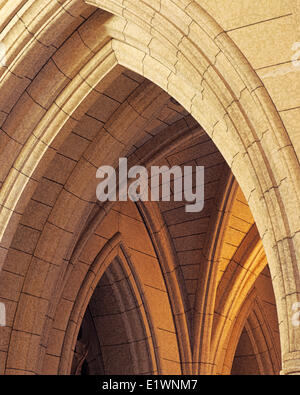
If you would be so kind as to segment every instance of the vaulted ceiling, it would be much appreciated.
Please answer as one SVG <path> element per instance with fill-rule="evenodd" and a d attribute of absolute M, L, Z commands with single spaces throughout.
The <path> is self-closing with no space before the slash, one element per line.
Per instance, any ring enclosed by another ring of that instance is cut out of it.
<path fill-rule="evenodd" d="M 85 341 L 89 338 L 95 352 L 88 356 L 90 370 L 95 373 L 185 373 L 242 374 L 249 365 L 251 373 L 278 374 L 281 368 L 278 320 L 272 283 L 282 277 L 270 273 L 264 247 L 271 244 L 270 228 L 280 240 L 285 228 L 293 235 L 298 218 L 272 215 L 274 223 L 264 216 L 263 203 L 268 202 L 271 215 L 284 207 L 277 186 L 285 185 L 284 168 L 276 158 L 289 146 L 284 138 L 278 139 L 285 149 L 272 150 L 275 138 L 268 136 L 263 111 L 259 112 L 255 136 L 248 137 L 253 107 L 248 102 L 248 91 L 232 72 L 228 58 L 191 22 L 188 34 L 199 36 L 206 56 L 195 62 L 203 72 L 201 78 L 194 76 L 195 65 L 191 66 L 179 51 L 187 36 L 179 38 L 175 50 L 166 37 L 137 20 L 137 25 L 79 0 L 66 2 L 42 1 L 31 2 L 19 1 L 13 10 L 0 0 L 7 51 L 6 66 L 1 67 L 0 122 L 1 250 L 0 300 L 5 302 L 9 316 L 0 351 L 0 371 L 8 373 L 71 373 L 80 327 Z M 129 165 L 158 166 L 205 166 L 205 208 L 200 213 L 186 213 L 185 202 L 98 202 L 96 195 L 96 170 L 103 165 L 118 166 L 119 157 L 127 157 Z M 207 82 L 227 85 L 227 75 L 232 76 L 232 85 L 219 94 L 220 101 L 208 97 L 214 108 L 200 104 L 206 94 Z M 170 64 L 181 74 L 190 76 L 199 97 L 188 86 L 180 85 L 172 73 L 166 71 Z M 256 142 L 269 138 L 277 176 L 262 149 L 256 149 Z M 260 81 L 250 75 L 251 95 L 262 88 Z M 218 62 L 225 66 L 226 78 L 218 74 Z M 256 171 L 266 198 L 259 196 Z M 243 145 L 254 155 L 248 160 L 247 152 L 236 152 Z M 233 139 L 232 129 L 238 129 L 242 142 Z M 229 29 L 233 39 L 239 40 L 235 25 Z M 279 122 L 268 113 L 264 114 L 273 126 Z M 269 196 L 275 189 L 278 207 Z M 241 121 L 239 127 L 230 123 L 236 116 Z M 175 25 L 174 21 L 167 26 L 175 35 Z M 219 122 L 216 108 L 225 116 Z M 143 16 L 159 25 L 159 19 Z M 138 68 L 131 65 L 139 55 Z M 255 222 L 248 203 L 254 207 Z M 286 250 L 282 247 L 279 252 L 285 257 Z M 225 112 L 221 99 L 228 103 Z M 188 47 L 191 58 L 195 48 Z M 248 112 L 241 108 L 245 100 Z M 208 7 L 218 8 L 216 2 Z M 242 121 L 241 114 L 248 118 Z"/>

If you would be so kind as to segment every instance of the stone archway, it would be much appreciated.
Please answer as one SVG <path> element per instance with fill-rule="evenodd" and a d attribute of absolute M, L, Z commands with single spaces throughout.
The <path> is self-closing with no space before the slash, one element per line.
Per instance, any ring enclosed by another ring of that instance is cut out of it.
<path fill-rule="evenodd" d="M 121 6 L 112 1 L 103 2 L 99 0 L 92 3 L 116 16 L 88 8 L 83 1 L 73 2 L 68 12 L 57 4 L 49 4 L 39 13 L 39 3 L 29 10 L 36 16 L 29 32 L 24 28 L 22 20 L 12 19 L 11 29 L 6 38 L 9 67 L 1 72 L 1 89 L 5 92 L 14 87 L 15 95 L 4 106 L 6 112 L 3 141 L 6 147 L 5 165 L 2 169 L 1 214 L 2 255 L 5 281 L 9 279 L 7 267 L 11 255 L 8 251 L 12 240 L 28 237 L 34 244 L 39 235 L 33 230 L 25 237 L 17 226 L 41 176 L 72 129 L 110 83 L 119 77 L 120 65 L 141 75 L 162 88 L 178 101 L 202 126 L 223 155 L 237 180 L 249 204 L 265 249 L 272 276 L 279 317 L 283 359 L 283 373 L 296 371 L 299 358 L 298 335 L 291 323 L 291 306 L 299 298 L 299 269 L 297 264 L 299 221 L 295 212 L 299 212 L 299 166 L 288 136 L 266 90 L 242 54 L 216 22 L 195 2 L 170 3 L 163 1 L 158 8 L 152 8 L 145 2 L 131 3 Z M 91 197 L 94 191 L 92 182 L 90 190 L 78 183 L 84 173 L 91 180 L 95 168 L 104 162 L 109 165 L 132 145 L 142 123 L 147 97 L 165 99 L 149 85 L 149 89 L 131 97 L 130 106 L 120 105 L 116 118 L 109 121 L 95 145 L 89 149 L 66 184 L 52 218 L 55 224 L 47 224 L 37 246 L 39 258 L 56 266 L 58 273 L 68 273 L 72 268 L 67 262 L 81 229 L 78 224 L 83 223 L 93 208 Z M 67 18 L 66 13 L 72 17 L 75 25 L 79 20 L 83 23 L 58 50 L 59 42 L 48 45 L 59 22 Z M 16 329 L 29 308 L 42 316 L 48 307 L 45 300 L 29 301 L 24 290 L 18 296 Z M 15 333 L 11 336 L 11 347 L 17 349 L 17 344 L 27 343 L 27 348 L 40 342 L 39 333 L 27 337 L 23 331 L 22 338 Z M 21 25 L 28 44 L 21 51 L 19 42 L 12 40 L 13 34 Z M 43 69 L 39 70 L 41 57 L 36 60 L 34 54 L 44 55 L 44 59 L 49 59 Z M 15 5 L 23 13 L 26 24 L 26 11 L 21 2 Z M 25 67 L 27 58 L 31 59 L 36 68 Z M 99 146 L 111 147 L 99 156 Z M 61 223 L 62 214 L 67 206 L 70 210 Z M 7 5 L 5 17 L 9 18 L 13 14 Z M 43 355 L 30 355 L 29 359 L 39 360 Z M 47 76 L 50 71 L 54 74 L 50 84 Z M 34 287 L 28 276 L 28 288 Z M 17 126 L 21 117 L 23 126 Z M 78 211 L 74 217 L 74 206 Z M 49 250 L 49 239 L 53 244 Z M 26 371 L 24 363 L 20 369 Z M 52 18 L 48 24 L 49 14 Z"/>

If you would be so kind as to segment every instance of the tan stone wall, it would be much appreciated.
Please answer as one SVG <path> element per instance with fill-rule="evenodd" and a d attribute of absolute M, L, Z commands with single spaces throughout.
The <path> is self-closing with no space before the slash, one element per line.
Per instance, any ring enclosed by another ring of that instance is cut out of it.
<path fill-rule="evenodd" d="M 151 318 L 145 318 L 145 328 L 154 326 L 152 354 L 153 370 L 163 374 L 177 371 L 180 361 L 181 373 L 212 374 L 229 374 L 240 334 L 246 332 L 257 346 L 262 335 L 253 336 L 254 315 L 258 308 L 253 303 L 253 286 L 268 263 L 277 306 L 282 364 L 273 355 L 267 360 L 257 362 L 261 372 L 300 373 L 300 329 L 293 324 L 294 304 L 300 300 L 299 251 L 299 176 L 299 122 L 300 82 L 298 62 L 299 24 L 298 1 L 269 0 L 259 1 L 235 0 L 225 7 L 223 1 L 147 0 L 101 0 L 60 2 L 37 0 L 33 2 L 17 0 L 12 3 L 0 1 L 0 41 L 6 48 L 5 62 L 0 68 L 0 299 L 7 307 L 7 325 L 1 329 L 0 372 L 12 374 L 45 372 L 70 373 L 77 333 L 92 294 L 105 270 L 118 254 L 122 243 L 132 250 L 133 268 L 138 271 L 145 259 L 153 260 L 154 273 L 142 273 L 136 286 L 145 287 L 145 276 L 161 285 L 151 284 L 165 293 L 168 328 Z M 100 165 L 116 165 L 119 157 L 129 156 L 131 163 L 183 165 L 192 164 L 205 165 L 207 169 L 205 210 L 198 216 L 186 218 L 183 207 L 175 203 L 139 205 L 140 214 L 136 215 L 136 208 L 118 210 L 118 206 L 99 206 L 95 196 L 95 172 Z M 166 315 L 155 310 L 160 304 L 153 293 L 146 295 L 148 310 L 158 317 Z M 156 350 L 157 344 L 167 344 L 168 350 Z M 163 339 L 164 328 L 170 331 L 168 340 Z M 109 217 L 108 235 L 102 234 Z M 103 261 L 94 261 L 98 253 Z M 124 268 L 129 263 L 122 257 Z M 121 234 L 110 241 L 117 231 Z"/>

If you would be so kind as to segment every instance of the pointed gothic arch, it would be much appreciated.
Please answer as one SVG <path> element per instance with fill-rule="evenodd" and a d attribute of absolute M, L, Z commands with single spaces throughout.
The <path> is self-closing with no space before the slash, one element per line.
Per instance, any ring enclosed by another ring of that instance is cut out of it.
<path fill-rule="evenodd" d="M 1 273 L 9 291 L 13 293 L 14 284 L 10 284 L 11 245 L 24 236 L 19 224 L 37 185 L 63 142 L 88 109 L 99 99 L 99 94 L 117 78 L 124 67 L 141 75 L 163 89 L 184 107 L 201 125 L 225 158 L 244 194 L 252 212 L 264 247 L 271 272 L 278 310 L 283 358 L 283 372 L 295 371 L 299 355 L 299 337 L 290 320 L 292 303 L 299 297 L 298 235 L 299 217 L 293 214 L 299 212 L 299 166 L 293 146 L 268 92 L 239 49 L 210 15 L 196 2 L 173 4 L 163 1 L 159 8 L 149 6 L 148 1 L 121 3 L 97 0 L 88 2 L 102 10 L 89 7 L 82 1 L 75 1 L 65 8 L 55 1 L 44 6 L 40 0 L 35 3 L 20 1 L 14 3 L 14 10 L 7 3 L 2 10 L 1 23 L 4 27 L 1 38 L 7 46 L 7 67 L 1 69 L 1 79 L 3 130 L 1 143 L 6 147 L 1 172 L 1 208 L 0 213 L 1 237 Z M 93 183 L 89 189 L 81 181 L 80 174 L 91 180 L 94 169 L 104 161 L 112 163 L 136 141 L 143 118 L 143 102 L 147 97 L 165 99 L 152 84 L 145 85 L 131 97 L 130 106 L 121 105 L 118 110 L 118 119 L 111 119 L 104 127 L 110 132 L 99 137 L 97 146 L 91 147 L 66 184 L 53 218 L 55 224 L 47 224 L 38 245 L 39 256 L 43 263 L 53 262 L 60 282 L 55 289 L 63 289 L 64 275 L 73 269 L 66 261 L 72 254 L 83 225 L 94 207 L 92 203 Z M 11 326 L 17 330 L 11 334 L 10 367 L 35 372 L 36 361 L 44 360 L 44 354 L 31 355 L 29 349 L 40 349 L 40 328 L 30 336 L 16 333 L 29 309 L 36 312 L 34 319 L 44 315 L 48 308 L 47 302 L 42 298 L 37 302 L 28 299 L 25 292 L 33 289 L 32 272 L 27 272 L 20 281 L 22 291 L 14 297 L 17 304 L 15 319 Z M 17 345 L 25 343 L 24 360 L 14 366 L 14 355 Z M 76 27 L 72 35 L 66 38 L 63 21 Z M 50 325 L 56 310 L 55 303 L 49 307 L 54 310 L 45 322 L 45 328 Z M 37 241 L 37 232 L 31 230 L 27 240 Z M 107 145 L 111 148 L 99 156 L 99 147 Z M 70 209 L 61 223 L 60 218 L 67 205 Z M 60 295 L 46 295 L 54 300 L 59 300 Z M 26 359 L 35 361 L 29 368 Z M 53 76 L 49 83 L 48 72 Z M 13 88 L 13 94 L 5 99 Z"/>

